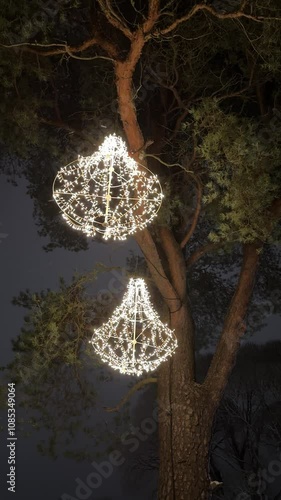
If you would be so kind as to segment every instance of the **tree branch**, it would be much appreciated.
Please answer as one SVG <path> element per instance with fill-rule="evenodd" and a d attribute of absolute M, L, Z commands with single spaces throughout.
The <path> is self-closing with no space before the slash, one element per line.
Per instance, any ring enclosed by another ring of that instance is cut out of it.
<path fill-rule="evenodd" d="M 171 364 L 181 365 L 181 385 L 188 384 L 194 380 L 195 369 L 194 342 L 194 324 L 187 294 L 186 279 L 186 268 L 183 253 L 171 230 L 166 225 L 159 228 L 159 235 L 161 239 L 161 246 L 163 247 L 168 263 L 171 282 L 181 301 L 179 306 L 171 311 L 170 327 L 175 329 L 180 349 L 175 351 Z M 178 380 L 173 380 L 173 385 L 176 391 L 178 390 Z"/>
<path fill-rule="evenodd" d="M 70 56 L 74 57 L 73 54 L 83 52 L 89 48 L 95 45 L 99 46 L 108 53 L 113 60 L 116 60 L 118 57 L 118 52 L 115 45 L 112 44 L 106 40 L 96 35 L 96 36 L 84 42 L 78 46 L 70 46 L 66 44 L 49 44 L 27 43 L 29 42 L 19 44 L 5 45 L 1 44 L 1 47 L 18 49 L 22 50 L 26 52 L 33 53 L 44 57 L 56 55 L 61 55 L 66 54 Z M 49 50 L 44 50 L 48 48 Z"/>
<path fill-rule="evenodd" d="M 207 244 L 200 247 L 195 250 L 187 260 L 186 263 L 186 267 L 189 268 L 193 266 L 199 259 L 207 253 L 211 252 L 222 247 L 222 243 L 207 243 Z"/>
<path fill-rule="evenodd" d="M 176 123 L 173 131 L 169 139 L 171 141 L 175 138 L 178 133 L 180 129 L 181 124 L 186 117 L 189 113 L 190 110 L 188 109 L 184 109 L 184 110 L 178 117 L 176 121 Z"/>
<path fill-rule="evenodd" d="M 127 393 L 115 407 L 104 407 L 104 409 L 108 412 L 118 412 L 123 405 L 133 396 L 133 394 L 148 384 L 157 383 L 158 379 L 155 377 L 149 377 L 147 378 L 142 380 L 136 383 Z"/>
<path fill-rule="evenodd" d="M 128 55 L 124 61 L 117 61 L 115 67 L 116 85 L 120 115 L 131 151 L 138 152 L 143 148 L 144 142 L 142 131 L 139 126 L 134 105 L 134 101 L 132 89 L 132 80 L 135 68 L 140 58 L 146 40 L 144 35 L 152 29 L 159 15 L 159 0 L 149 0 L 148 16 L 146 20 L 134 33 Z M 139 154 L 132 155 L 135 160 L 139 161 Z"/>
<path fill-rule="evenodd" d="M 95 146 L 95 143 L 93 143 L 92 138 L 93 137 L 89 136 L 82 131 L 73 127 L 66 123 L 61 120 L 50 120 L 43 117 L 38 117 L 39 122 L 43 123 L 43 124 L 55 127 L 59 129 L 61 129 L 74 133 L 79 136 L 84 140 L 88 141 L 90 144 Z"/>
<path fill-rule="evenodd" d="M 67 50 L 67 54 L 71 57 L 78 60 L 89 61 L 97 59 L 100 59 L 112 61 L 114 62 L 114 59 L 106 56 L 97 55 L 90 57 L 85 57 L 77 56 Z"/>
<path fill-rule="evenodd" d="M 125 61 L 117 61 L 115 66 L 116 86 L 118 98 L 119 111 L 124 130 L 126 134 L 130 150 L 137 153 L 131 156 L 137 161 L 139 160 L 139 153 L 144 145 L 144 138 L 137 119 L 133 96 L 132 85 L 132 80 L 136 65 L 138 62 L 145 42 L 143 33 L 140 28 L 136 33 L 129 52 Z"/>
<path fill-rule="evenodd" d="M 179 309 L 181 306 L 182 302 L 175 289 L 170 282 L 165 272 L 157 249 L 152 237 L 150 233 L 146 228 L 144 230 L 136 234 L 135 238 L 145 258 L 152 277 L 159 291 L 170 310 L 172 312 Z"/>
<path fill-rule="evenodd" d="M 165 252 L 169 267 L 172 283 L 182 301 L 183 301 L 186 295 L 186 273 L 184 257 L 179 244 L 177 243 L 171 230 L 166 226 L 160 226 L 159 231 L 159 235 L 161 239 L 161 244 Z"/>
<path fill-rule="evenodd" d="M 159 13 L 160 5 L 160 1 L 158 0 L 150 0 L 149 3 L 148 12 L 148 16 L 146 20 L 143 24 L 142 29 L 144 34 L 149 34 L 152 29 L 155 25 L 159 17 L 160 11 Z"/>
<path fill-rule="evenodd" d="M 239 279 L 228 312 L 220 339 L 205 380 L 204 384 L 208 389 L 214 405 L 217 404 L 226 385 L 230 373 L 234 364 L 236 355 L 239 348 L 241 336 L 244 334 L 246 328 L 244 323 L 244 319 L 249 305 L 254 285 L 259 259 L 259 251 L 261 248 L 261 244 L 246 244 L 243 249 L 243 259 Z"/>
<path fill-rule="evenodd" d="M 254 16 L 246 13 L 242 10 L 230 13 L 223 13 L 217 12 L 214 8 L 209 5 L 203 4 L 202 3 L 196 5 L 186 14 L 182 17 L 176 20 L 169 26 L 157 32 L 163 35 L 171 32 L 181 24 L 186 21 L 192 18 L 197 12 L 202 11 L 206 11 L 214 16 L 219 19 L 231 19 L 244 18 L 252 20 L 256 22 L 261 22 L 265 20 L 281 20 L 281 18 L 277 17 L 258 16 Z"/>
<path fill-rule="evenodd" d="M 180 245 L 183 249 L 191 238 L 196 228 L 200 213 L 201 209 L 202 193 L 202 186 L 200 180 L 196 177 L 194 177 L 197 185 L 197 202 L 196 207 L 193 218 L 192 223 L 189 230 L 183 239 Z"/>
<path fill-rule="evenodd" d="M 254 61 L 253 65 L 252 63 L 251 71 L 248 84 L 243 88 L 238 91 L 223 95 L 222 95 L 217 98 L 218 102 L 219 102 L 226 99 L 236 97 L 240 97 L 242 94 L 246 92 L 251 88 L 253 80 L 255 67 L 256 61 Z"/>
<path fill-rule="evenodd" d="M 128 26 L 126 24 L 117 14 L 114 10 L 113 8 L 110 0 L 98 0 L 101 9 L 109 23 L 118 30 L 122 32 L 129 40 L 133 40 L 133 34 L 130 30 Z"/>

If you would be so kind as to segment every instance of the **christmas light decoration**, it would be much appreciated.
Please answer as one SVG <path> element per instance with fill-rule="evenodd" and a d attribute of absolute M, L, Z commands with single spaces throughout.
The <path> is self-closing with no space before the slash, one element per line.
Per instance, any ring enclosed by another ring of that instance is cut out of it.
<path fill-rule="evenodd" d="M 122 139 L 114 134 L 107 136 L 96 153 L 88 157 L 79 156 L 78 160 L 60 169 L 54 181 L 53 188 L 53 196 L 61 210 L 65 219 L 71 227 L 82 231 L 88 236 L 94 236 L 98 232 L 106 239 L 110 238 L 122 240 L 139 229 L 143 229 L 156 215 L 161 205 L 163 195 L 158 178 L 147 169 L 143 167 L 139 168 L 135 160 L 128 155 L 126 145 Z"/>
<path fill-rule="evenodd" d="M 162 323 L 157 313 L 153 308 L 147 287 L 143 279 L 137 279 L 131 278 L 122 302 L 115 310 L 109 320 L 95 331 L 90 342 L 92 344 L 95 351 L 101 358 L 105 362 L 111 367 L 123 373 L 131 375 L 140 375 L 144 372 L 153 371 L 174 352 L 177 346 L 177 340 L 173 332 L 167 325 Z"/>

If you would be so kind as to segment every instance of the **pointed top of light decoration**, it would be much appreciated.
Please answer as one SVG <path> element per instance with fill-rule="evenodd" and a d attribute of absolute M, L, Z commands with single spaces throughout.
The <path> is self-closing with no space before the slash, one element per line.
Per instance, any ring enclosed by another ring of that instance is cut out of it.
<path fill-rule="evenodd" d="M 162 323 L 157 313 L 154 309 L 152 305 L 147 287 L 143 279 L 135 279 L 131 278 L 129 283 L 121 305 L 117 307 L 109 320 L 95 331 L 90 342 L 96 352 L 104 362 L 114 369 L 118 370 L 122 373 L 130 375 L 140 375 L 144 372 L 148 372 L 154 370 L 173 353 L 177 346 L 177 340 L 173 332 L 167 325 Z"/>
<path fill-rule="evenodd" d="M 62 211 L 63 216 L 70 226 L 83 232 L 88 236 L 95 236 L 97 232 L 102 235 L 104 239 L 110 238 L 123 240 L 129 235 L 145 227 L 156 215 L 161 205 L 163 195 L 158 177 L 145 168 L 139 169 L 138 165 L 134 159 L 129 156 L 125 142 L 114 134 L 106 137 L 96 153 L 87 157 L 78 156 L 78 160 L 60 169 L 54 181 L 53 188 L 53 197 Z"/>

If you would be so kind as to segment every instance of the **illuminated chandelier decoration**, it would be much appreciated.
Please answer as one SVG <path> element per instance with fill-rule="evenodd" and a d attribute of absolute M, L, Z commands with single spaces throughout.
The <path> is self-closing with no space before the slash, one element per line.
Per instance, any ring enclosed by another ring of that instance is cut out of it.
<path fill-rule="evenodd" d="M 163 194 L 158 178 L 143 166 L 140 170 L 135 160 L 128 155 L 126 145 L 122 139 L 114 134 L 106 137 L 99 150 L 89 157 L 79 156 L 76 161 L 60 169 L 54 181 L 53 188 L 53 197 L 62 211 L 63 216 L 70 226 L 83 232 L 88 236 L 95 236 L 97 232 L 102 235 L 104 239 L 110 238 L 124 240 L 128 235 L 133 234 L 136 230 L 143 229 L 156 215 L 161 205 Z"/>
<path fill-rule="evenodd" d="M 90 342 L 96 352 L 104 362 L 114 369 L 118 370 L 122 373 L 130 375 L 140 375 L 144 372 L 153 371 L 174 352 L 177 346 L 177 340 L 172 330 L 166 325 L 161 322 L 157 313 L 153 308 L 147 287 L 143 279 L 137 278 L 138 279 L 131 278 L 122 302 L 115 310 L 108 322 L 104 324 L 95 331 Z"/>

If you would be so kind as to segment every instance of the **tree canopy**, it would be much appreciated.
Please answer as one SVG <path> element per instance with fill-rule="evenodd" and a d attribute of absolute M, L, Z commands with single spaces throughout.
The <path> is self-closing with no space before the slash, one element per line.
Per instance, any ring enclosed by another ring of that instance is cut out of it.
<path fill-rule="evenodd" d="M 231 13 L 237 9 L 237 1 L 217 10 L 213 4 L 199 4 L 198 9 L 191 9 L 190 16 L 183 16 L 189 5 L 178 2 L 169 2 L 163 6 L 159 20 L 153 32 L 148 36 L 134 74 L 134 103 L 145 140 L 152 143 L 143 151 L 149 166 L 160 175 L 168 197 L 161 217 L 180 233 L 192 207 L 189 184 L 199 189 L 191 173 L 195 173 L 203 185 L 205 206 L 210 208 L 212 215 L 217 214 L 216 230 L 211 231 L 211 240 L 252 241 L 257 237 L 267 239 L 266 222 L 271 215 L 268 210 L 278 193 L 280 182 L 278 167 L 280 163 L 280 27 L 278 2 L 268 1 L 261 7 L 253 1 L 248 14 L 232 18 Z M 55 173 L 61 165 L 75 159 L 77 154 L 93 152 L 105 134 L 113 130 L 122 134 L 114 82 L 114 63 L 104 52 L 116 50 L 111 59 L 124 60 L 129 50 L 125 24 L 130 30 L 139 27 L 148 8 L 133 2 L 118 4 L 119 13 L 103 41 L 99 40 L 108 21 L 113 15 L 104 2 L 69 1 L 38 8 L 37 2 L 11 2 L 1 10 L 1 70 L 0 75 L 2 124 L 0 130 L 0 139 L 7 150 L 30 159 L 19 167 L 13 156 L 14 170 L 23 170 L 29 181 L 29 191 L 35 202 L 35 214 L 41 235 L 50 235 L 51 243 L 47 249 L 62 245 L 75 250 L 86 248 L 86 241 L 66 227 L 64 232 L 56 230 L 59 209 L 51 202 L 51 185 Z M 169 28 L 180 16 L 187 21 L 179 22 L 174 31 Z M 179 163 L 172 168 L 165 168 L 165 164 Z M 6 161 L 1 165 L 5 172 Z M 262 23 L 257 19 L 266 17 Z"/>

